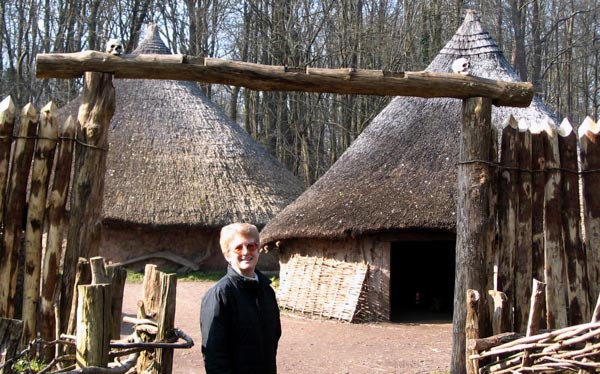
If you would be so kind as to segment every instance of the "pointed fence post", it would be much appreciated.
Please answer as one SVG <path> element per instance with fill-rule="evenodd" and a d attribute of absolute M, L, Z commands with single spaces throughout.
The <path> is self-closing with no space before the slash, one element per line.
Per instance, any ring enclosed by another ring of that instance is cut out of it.
<path fill-rule="evenodd" d="M 11 318 L 15 317 L 17 290 L 18 256 L 21 245 L 24 212 L 26 205 L 26 193 L 27 185 L 38 125 L 38 113 L 32 104 L 28 104 L 21 110 L 20 122 L 16 140 L 13 146 L 13 153 L 11 157 L 11 168 L 6 195 L 6 209 L 5 214 L 6 220 L 4 228 L 3 245 L 3 251 L 0 261 L 0 316 Z"/>
<path fill-rule="evenodd" d="M 156 338 L 157 342 L 162 342 L 172 338 L 169 334 L 173 331 L 175 324 L 176 296 L 177 277 L 176 274 L 168 274 L 160 273 L 160 294 L 158 318 L 157 317 L 158 326 L 158 330 Z M 171 374 L 173 363 L 173 349 L 165 348 L 160 348 L 156 350 L 156 361 L 158 365 L 158 372 L 161 374 Z"/>
<path fill-rule="evenodd" d="M 578 133 L 580 144 L 580 153 L 582 178 L 582 194 L 584 209 L 585 240 L 585 244 L 587 260 L 587 268 L 589 284 L 589 296 L 590 304 L 595 303 L 596 299 L 600 293 L 600 217 L 597 212 L 600 212 L 600 194 L 597 189 L 600 184 L 600 145 L 600 125 L 587 117 L 578 129 Z"/>
<path fill-rule="evenodd" d="M 37 328 L 38 306 L 40 298 L 41 265 L 42 257 L 42 234 L 46 210 L 46 200 L 51 169 L 53 164 L 55 150 L 58 138 L 58 130 L 57 119 L 58 109 L 54 103 L 50 101 L 40 112 L 40 121 L 38 138 L 36 143 L 31 175 L 31 184 L 25 232 L 25 257 L 23 303 L 22 318 L 24 322 L 23 344 L 33 340 L 37 335 Z"/>
<path fill-rule="evenodd" d="M 60 260 L 62 253 L 66 215 L 66 201 L 71 174 L 75 128 L 73 116 L 69 116 L 61 128 L 59 136 L 60 139 L 56 156 L 56 166 L 54 172 L 54 178 L 48 200 L 48 217 L 49 223 L 45 253 L 43 257 L 42 272 L 41 302 L 40 307 L 41 318 L 40 333 L 42 338 L 48 341 L 52 341 L 64 331 L 57 331 L 56 317 L 59 312 L 60 270 Z"/>
<path fill-rule="evenodd" d="M 112 82 L 112 75 L 105 73 L 95 73 L 89 72 L 85 74 L 82 101 L 78 115 L 77 142 L 75 164 L 71 195 L 70 223 L 67 238 L 67 246 L 64 258 L 63 273 L 63 286 L 61 290 L 61 322 L 66 323 L 69 319 L 69 314 L 73 292 L 76 263 L 78 257 L 90 258 L 97 255 L 101 232 L 101 215 L 108 144 L 107 136 L 110 123 L 115 110 L 115 92 Z"/>
<path fill-rule="evenodd" d="M 547 285 L 546 293 L 547 311 L 547 327 L 551 329 L 562 328 L 568 326 L 567 309 L 567 282 L 564 276 L 564 256 L 562 210 L 560 159 L 558 143 L 558 136 L 553 123 L 549 121 L 544 124 L 543 138 L 547 172 L 544 193 L 544 218 L 543 222 L 544 242 L 544 278 Z"/>
<path fill-rule="evenodd" d="M 458 175 L 456 268 L 451 374 L 463 374 L 466 370 L 465 361 L 466 343 L 465 334 L 466 304 L 466 289 L 474 289 L 482 295 L 490 269 L 486 268 L 487 260 L 485 256 L 487 247 L 491 244 L 494 213 L 489 204 L 490 185 L 493 174 L 492 167 L 489 163 L 490 159 L 491 119 L 491 99 L 477 97 L 463 100 L 463 123 L 461 135 Z M 479 307 L 479 332 L 484 335 L 491 331 L 487 314 L 487 304 L 482 297 Z"/>
<path fill-rule="evenodd" d="M 581 224 L 581 207 L 579 184 L 577 145 L 577 137 L 569 121 L 564 119 L 558 130 L 558 137 L 560 153 L 562 192 L 563 235 L 565 252 L 566 272 L 568 287 L 569 325 L 580 324 L 591 320 L 591 307 L 588 295 L 589 285 L 586 272 L 586 258 L 583 246 Z"/>
<path fill-rule="evenodd" d="M 531 135 L 528 124 L 521 120 L 518 125 L 519 129 L 518 146 L 519 185 L 517 190 L 518 196 L 517 239 L 517 247 L 515 259 L 515 290 L 513 331 L 520 332 L 525 332 L 528 318 L 528 307 L 531 294 L 532 264 L 532 158 L 531 149 L 532 151 Z"/>

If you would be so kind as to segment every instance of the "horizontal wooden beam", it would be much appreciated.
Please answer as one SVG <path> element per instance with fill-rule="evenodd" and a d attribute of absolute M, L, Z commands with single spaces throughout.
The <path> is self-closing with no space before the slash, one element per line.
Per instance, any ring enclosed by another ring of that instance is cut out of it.
<path fill-rule="evenodd" d="M 497 81 L 478 77 L 449 73 L 425 72 L 396 72 L 356 69 L 293 68 L 183 55 L 151 55 L 147 54 L 115 56 L 107 53 L 92 51 L 85 51 L 76 53 L 60 54 L 38 54 L 36 61 L 36 73 L 38 78 L 77 78 L 87 71 L 113 73 L 115 78 L 130 79 L 159 79 L 192 81 L 239 86 L 262 91 L 291 91 L 390 96 L 412 96 L 428 98 L 443 97 L 463 99 L 471 97 L 486 97 L 491 99 L 494 105 L 501 106 L 528 107 L 533 97 L 533 87 L 531 83 Z"/>

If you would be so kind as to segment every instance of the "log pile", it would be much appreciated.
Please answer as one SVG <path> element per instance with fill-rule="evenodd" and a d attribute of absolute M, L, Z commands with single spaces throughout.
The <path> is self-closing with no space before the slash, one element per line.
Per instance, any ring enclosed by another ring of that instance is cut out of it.
<path fill-rule="evenodd" d="M 519 338 L 517 333 L 510 336 L 518 338 L 489 348 L 490 338 L 471 340 L 469 343 L 473 349 L 482 348 L 479 353 L 471 355 L 470 359 L 485 362 L 479 369 L 479 373 L 537 373 L 594 372 L 600 368 L 600 322 L 592 322 L 549 331 L 538 334 Z M 500 343 L 504 339 L 494 339 Z"/>
<path fill-rule="evenodd" d="M 600 297 L 599 297 L 592 315 L 591 322 L 553 330 L 538 331 L 538 317 L 544 307 L 543 298 L 535 295 L 543 295 L 544 283 L 534 280 L 529 319 L 526 335 L 515 333 L 502 333 L 486 338 L 472 338 L 467 341 L 468 361 L 471 367 L 476 369 L 468 373 L 565 373 L 569 372 L 588 373 L 600 371 Z"/>

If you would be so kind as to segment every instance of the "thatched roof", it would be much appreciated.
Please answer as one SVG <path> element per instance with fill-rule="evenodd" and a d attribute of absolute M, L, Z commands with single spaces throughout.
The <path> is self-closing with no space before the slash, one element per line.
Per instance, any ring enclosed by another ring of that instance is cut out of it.
<path fill-rule="evenodd" d="M 116 111 L 112 120 L 109 135 L 103 214 L 106 221 L 147 225 L 179 225 L 212 228 L 236 221 L 250 222 L 262 226 L 303 192 L 303 186 L 285 167 L 210 101 L 195 83 L 189 82 L 154 80 L 115 80 L 116 98 Z M 156 28 L 150 24 L 146 36 L 133 54 L 166 54 L 171 53 L 162 41 Z"/>
<path fill-rule="evenodd" d="M 457 167 L 460 129 L 462 124 L 462 101 L 455 99 L 428 99 L 409 97 L 396 97 L 372 122 L 328 171 L 292 204 L 270 221 L 260 235 L 264 243 L 293 238 L 339 238 L 370 233 L 396 232 L 400 230 L 443 230 L 450 233 L 455 232 L 456 221 Z M 461 57 L 467 57 L 472 65 L 471 75 L 505 81 L 518 81 L 518 77 L 488 33 L 484 30 L 476 14 L 468 11 L 464 23 L 428 67 L 427 71 L 450 72 L 452 62 Z M 536 97 L 529 108 L 493 108 L 493 121 L 499 128 L 511 113 L 517 120 L 530 121 L 547 120 L 553 116 Z"/>

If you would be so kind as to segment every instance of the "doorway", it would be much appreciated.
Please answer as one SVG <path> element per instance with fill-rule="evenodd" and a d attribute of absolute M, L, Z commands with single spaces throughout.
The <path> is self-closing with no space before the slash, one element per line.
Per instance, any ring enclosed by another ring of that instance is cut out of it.
<path fill-rule="evenodd" d="M 391 243 L 390 264 L 390 302 L 391 310 L 390 317 L 393 322 L 409 322 L 413 323 L 426 322 L 447 322 L 452 321 L 454 290 L 455 264 L 455 240 L 432 240 L 428 241 L 400 241 Z"/>

